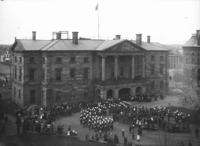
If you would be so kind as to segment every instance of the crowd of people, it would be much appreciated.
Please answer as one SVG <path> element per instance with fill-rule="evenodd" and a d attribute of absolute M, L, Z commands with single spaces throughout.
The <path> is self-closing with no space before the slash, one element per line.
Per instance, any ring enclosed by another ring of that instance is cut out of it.
<path fill-rule="evenodd" d="M 49 109 L 52 114 L 55 115 L 68 116 L 72 115 L 72 113 L 78 112 L 80 108 L 79 104 L 71 104 L 67 103 L 64 103 L 60 104 L 56 104 L 54 105 Z"/>
<path fill-rule="evenodd" d="M 115 133 L 114 137 L 109 135 L 113 127 L 113 122 L 121 122 L 129 125 L 129 132 L 134 140 L 140 141 L 142 134 L 143 129 L 150 130 L 158 130 L 156 129 L 164 130 L 170 132 L 189 132 L 190 115 L 177 109 L 173 110 L 168 107 L 160 106 L 156 106 L 148 108 L 141 106 L 133 106 L 127 102 L 118 100 L 114 101 L 110 100 L 106 100 L 93 105 L 82 109 L 80 113 L 80 121 L 83 125 L 95 130 L 96 134 L 90 137 L 86 135 L 86 140 L 91 139 L 89 140 L 94 140 L 98 141 L 103 133 L 103 140 L 109 142 L 111 141 L 116 144 L 120 141 L 118 137 Z M 124 128 L 122 130 L 122 137 L 124 140 L 124 144 L 128 143 Z M 109 123 L 109 117 L 111 120 Z M 104 128 L 108 126 L 110 128 Z"/>
<path fill-rule="evenodd" d="M 35 108 L 33 111 L 29 112 L 23 110 L 17 111 L 16 116 L 17 133 L 19 134 L 24 133 L 30 132 L 47 133 L 45 134 L 53 133 L 53 122 L 54 118 L 51 114 L 47 109 L 42 107 L 37 107 L 39 108 Z"/>
<path fill-rule="evenodd" d="M 78 106 L 74 104 L 70 104 L 64 103 L 65 104 L 55 105 L 51 106 L 53 107 L 48 108 L 37 106 L 33 107 L 29 109 L 29 108 L 22 109 L 16 112 L 16 118 L 17 132 L 18 134 L 23 133 L 30 132 L 34 132 L 46 134 L 53 134 L 56 132 L 60 133 L 59 132 L 59 127 L 57 127 L 57 130 L 55 126 L 54 127 L 54 122 L 57 116 L 69 116 L 73 113 L 78 111 L 79 109 L 79 107 Z M 72 134 L 74 134 L 73 130 L 69 132 Z"/>
<path fill-rule="evenodd" d="M 80 123 L 83 124 L 83 125 L 95 130 L 96 131 L 101 132 L 99 133 L 104 132 L 105 132 L 109 131 L 113 129 L 113 118 L 108 116 L 107 115 L 105 106 L 104 106 L 99 103 L 97 106 L 93 107 L 88 107 L 84 109 L 81 110 L 80 115 Z"/>
<path fill-rule="evenodd" d="M 154 95 L 140 94 L 142 95 L 138 95 L 130 96 L 132 95 L 126 96 L 121 97 L 121 100 L 125 101 L 140 102 L 151 102 L 152 100 L 156 100 L 160 98 L 161 99 L 165 98 L 164 97 L 163 95 Z"/>
<path fill-rule="evenodd" d="M 102 125 L 106 125 L 107 123 L 105 119 L 102 123 L 101 121 L 101 117 L 103 119 L 107 116 L 112 116 L 113 120 L 127 124 L 132 125 L 132 127 L 140 127 L 143 129 L 148 129 L 155 130 L 159 128 L 170 132 L 184 132 L 189 131 L 190 116 L 191 115 L 178 110 L 173 110 L 167 107 L 157 106 L 147 108 L 140 106 L 133 106 L 125 102 L 106 100 L 107 101 L 100 102 L 92 108 L 82 109 L 80 117 L 80 120 L 82 124 L 86 125 L 91 128 L 95 127 L 96 128 L 97 121 L 99 121 Z"/>

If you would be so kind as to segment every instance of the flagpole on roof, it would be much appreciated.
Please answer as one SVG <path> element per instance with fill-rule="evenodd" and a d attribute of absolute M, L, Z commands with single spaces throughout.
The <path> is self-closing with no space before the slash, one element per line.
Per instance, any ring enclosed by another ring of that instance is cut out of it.
<path fill-rule="evenodd" d="M 97 11 L 98 23 L 98 32 L 97 37 L 99 40 L 99 30 L 100 26 L 99 19 L 99 4 L 98 0 L 97 0 L 97 4 L 95 8 L 95 11 Z"/>
<path fill-rule="evenodd" d="M 99 38 L 99 30 L 100 26 L 99 21 L 99 9 L 98 12 L 98 40 Z"/>

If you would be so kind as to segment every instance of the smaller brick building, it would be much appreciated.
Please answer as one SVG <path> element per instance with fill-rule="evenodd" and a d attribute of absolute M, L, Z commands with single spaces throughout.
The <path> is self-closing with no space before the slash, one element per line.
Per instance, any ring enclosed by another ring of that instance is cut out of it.
<path fill-rule="evenodd" d="M 56 39 L 48 40 L 36 40 L 36 32 L 33 32 L 33 38 L 28 40 L 22 39 L 16 39 L 16 40 L 12 47 L 12 97 L 15 102 L 23 106 L 30 104 L 41 104 L 47 106 L 57 103 L 70 102 L 94 101 L 100 98 L 120 98 L 124 96 L 143 94 L 165 94 L 168 89 L 168 58 L 169 52 L 166 46 L 156 43 L 150 42 L 150 36 L 147 37 L 147 42 L 142 42 L 142 34 L 136 34 L 136 41 L 128 40 L 122 40 L 118 34 L 114 40 L 79 39 L 78 32 L 73 32 L 72 39 L 63 39 L 60 31 L 56 33 Z"/>

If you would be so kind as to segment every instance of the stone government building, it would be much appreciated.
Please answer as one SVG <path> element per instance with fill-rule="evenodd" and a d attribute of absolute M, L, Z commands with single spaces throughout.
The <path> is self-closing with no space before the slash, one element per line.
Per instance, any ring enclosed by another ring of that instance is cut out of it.
<path fill-rule="evenodd" d="M 193 88 L 196 92 L 199 97 L 200 97 L 200 30 L 196 30 L 196 33 L 194 34 L 192 34 L 191 38 L 185 43 L 183 47 L 183 51 L 185 62 L 183 68 L 184 66 L 184 73 L 188 81 Z"/>
<path fill-rule="evenodd" d="M 147 42 L 142 42 L 142 34 L 136 34 L 136 41 L 130 40 L 124 40 L 120 38 L 120 35 L 116 35 L 116 38 L 112 40 L 99 40 L 79 38 L 77 32 L 72 32 L 72 39 L 62 39 L 62 32 L 56 32 L 56 39 L 48 40 L 36 40 L 36 32 L 33 32 L 32 39 L 16 39 L 12 47 L 12 99 L 21 106 L 32 104 L 39 104 L 47 106 L 57 103 L 87 101 L 93 101 L 102 98 L 118 98 L 130 95 L 149 94 L 165 94 L 168 89 L 168 59 L 169 51 L 165 45 L 151 42 L 149 35 L 147 38 Z"/>

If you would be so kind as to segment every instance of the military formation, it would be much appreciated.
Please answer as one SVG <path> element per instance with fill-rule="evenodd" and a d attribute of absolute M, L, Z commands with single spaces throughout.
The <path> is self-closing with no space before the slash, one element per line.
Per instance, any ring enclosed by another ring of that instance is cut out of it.
<path fill-rule="evenodd" d="M 94 107 L 83 109 L 81 110 L 80 115 L 80 123 L 87 127 L 91 128 L 89 129 L 94 129 L 94 130 L 99 132 L 102 133 L 100 132 L 105 132 L 113 130 L 113 122 L 114 122 L 112 117 L 106 116 L 105 117 L 106 111 L 100 106 L 96 106 L 98 107 Z"/>

